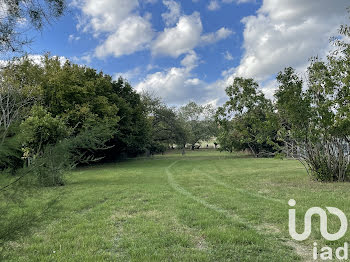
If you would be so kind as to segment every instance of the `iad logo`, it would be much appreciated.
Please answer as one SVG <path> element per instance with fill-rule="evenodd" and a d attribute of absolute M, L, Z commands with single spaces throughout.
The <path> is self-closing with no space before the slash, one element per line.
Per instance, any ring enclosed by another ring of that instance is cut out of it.
<path fill-rule="evenodd" d="M 311 233 L 311 223 L 313 215 L 318 215 L 320 218 L 320 231 L 322 235 L 326 240 L 330 241 L 334 241 L 338 240 L 344 236 L 347 231 L 348 223 L 347 219 L 345 215 L 342 211 L 337 208 L 333 207 L 326 207 L 329 213 L 338 217 L 341 223 L 340 228 L 338 232 L 333 234 L 328 233 L 327 226 L 327 214 L 325 210 L 319 207 L 313 207 L 308 209 L 305 215 L 304 220 L 304 232 L 300 234 L 296 232 L 296 209 L 289 209 L 289 232 L 292 238 L 298 241 L 302 241 L 307 239 Z M 319 251 L 317 247 L 317 243 L 315 241 L 313 249 L 313 259 L 316 260 L 319 258 L 322 260 L 333 260 L 333 249 L 327 246 L 323 247 Z M 344 260 L 348 259 L 348 243 L 344 243 L 344 247 L 338 247 L 335 251 L 335 257 L 340 260 Z M 292 198 L 288 203 L 290 207 L 294 207 L 296 205 L 296 201 Z"/>
<path fill-rule="evenodd" d="M 348 223 L 347 219 L 345 215 L 342 211 L 337 208 L 333 207 L 326 207 L 329 213 L 337 216 L 340 220 L 341 224 L 340 228 L 338 232 L 333 234 L 328 233 L 327 226 L 327 215 L 325 210 L 319 207 L 311 207 L 306 213 L 304 219 L 304 232 L 300 234 L 296 232 L 296 213 L 295 209 L 289 209 L 289 232 L 292 238 L 298 241 L 302 241 L 307 239 L 311 233 L 311 220 L 313 215 L 319 215 L 320 219 L 320 230 L 322 235 L 325 239 L 330 241 L 334 241 L 338 240 L 344 236 L 347 231 Z M 296 204 L 296 200 L 292 199 L 287 203 L 293 208 Z"/>

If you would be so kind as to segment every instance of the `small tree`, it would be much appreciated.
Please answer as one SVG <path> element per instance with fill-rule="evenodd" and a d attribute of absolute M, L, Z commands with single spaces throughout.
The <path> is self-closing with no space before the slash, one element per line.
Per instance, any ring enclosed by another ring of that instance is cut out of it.
<path fill-rule="evenodd" d="M 30 116 L 20 125 L 22 141 L 24 146 L 23 151 L 24 149 L 26 157 L 35 157 L 41 154 L 46 146 L 50 145 L 54 145 L 64 138 L 69 137 L 70 131 L 62 120 L 58 116 L 54 117 L 41 106 L 33 106 L 31 110 Z"/>
<path fill-rule="evenodd" d="M 31 178 L 35 178 L 39 185 L 46 186 L 57 186 L 64 185 L 65 179 L 65 175 L 74 168 L 77 164 L 86 164 L 100 160 L 101 158 L 95 156 L 98 151 L 110 149 L 106 145 L 107 141 L 113 137 L 115 126 L 108 123 L 101 123 L 98 125 L 87 129 L 79 133 L 78 135 L 65 138 L 58 141 L 54 144 L 47 143 L 41 150 L 40 154 L 36 155 L 30 166 L 24 169 L 21 173 L 26 174 L 27 171 L 31 175 Z"/>

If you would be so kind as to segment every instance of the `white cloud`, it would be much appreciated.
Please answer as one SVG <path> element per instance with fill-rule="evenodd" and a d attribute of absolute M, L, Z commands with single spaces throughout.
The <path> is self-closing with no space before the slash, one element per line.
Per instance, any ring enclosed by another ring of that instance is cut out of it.
<path fill-rule="evenodd" d="M 78 28 L 83 28 L 84 32 L 92 31 L 95 37 L 100 37 L 102 34 L 105 38 L 101 44 L 95 49 L 95 55 L 100 58 L 110 55 L 117 57 L 124 55 L 128 55 L 141 50 L 148 48 L 150 42 L 152 41 L 154 33 L 151 24 L 148 19 L 150 19 L 150 14 L 146 12 L 145 17 L 141 17 L 138 13 L 139 4 L 138 0 L 101 0 L 97 1 L 93 0 L 76 0 L 73 4 L 82 10 L 82 16 L 79 21 Z"/>
<path fill-rule="evenodd" d="M 28 58 L 34 63 L 42 66 L 44 64 L 45 56 L 40 54 L 34 54 L 36 55 L 31 54 L 33 55 L 28 55 Z M 55 55 L 50 57 L 50 58 L 57 59 L 60 63 L 61 66 L 63 66 L 69 59 L 63 56 L 57 56 Z"/>
<path fill-rule="evenodd" d="M 260 84 L 262 92 L 266 95 L 265 96 L 268 98 L 272 100 L 274 99 L 274 95 L 276 90 L 278 86 L 278 83 L 276 79 L 272 79 L 270 80 L 264 81 L 261 85 Z"/>
<path fill-rule="evenodd" d="M 12 58 L 6 59 L 0 59 L 0 68 L 8 65 L 11 61 L 17 64 L 24 60 L 25 57 L 27 57 L 32 63 L 42 67 L 44 64 L 45 56 L 40 54 L 30 54 L 20 58 L 19 60 L 12 60 Z M 48 58 L 58 59 L 59 62 L 62 67 L 68 60 L 66 57 L 62 56 L 51 56 Z"/>
<path fill-rule="evenodd" d="M 185 85 L 188 85 L 197 86 L 201 84 L 201 80 L 197 78 L 191 78 L 193 79 L 188 79 L 185 81 Z"/>
<path fill-rule="evenodd" d="M 168 8 L 168 12 L 162 14 L 162 17 L 167 27 L 156 35 L 150 22 L 152 17 L 151 13 L 145 13 L 141 17 L 139 12 L 144 3 L 154 3 L 154 0 L 139 3 L 139 0 L 74 0 L 73 5 L 81 9 L 82 13 L 77 28 L 86 32 L 92 33 L 94 37 L 98 38 L 100 43 L 95 49 L 94 56 L 99 58 L 103 58 L 111 55 L 118 57 L 125 55 L 129 55 L 142 50 L 150 49 L 153 55 L 159 55 L 170 56 L 176 58 L 181 55 L 187 53 L 197 47 L 200 43 L 211 44 L 228 37 L 234 32 L 224 27 L 215 32 L 204 35 L 202 35 L 203 28 L 199 13 L 195 12 L 191 15 L 181 15 L 181 5 L 174 0 L 163 0 L 163 4 Z M 70 35 L 69 41 L 77 40 L 76 36 Z"/>
<path fill-rule="evenodd" d="M 234 58 L 230 52 L 228 51 L 227 51 L 223 54 L 224 56 L 224 58 L 229 61 L 235 60 L 234 59 Z"/>
<path fill-rule="evenodd" d="M 190 76 L 190 74 L 186 68 L 178 68 L 174 67 L 165 71 L 159 72 L 154 73 L 149 75 L 141 82 L 136 86 L 136 90 L 139 92 L 147 90 L 155 93 L 163 98 L 166 102 L 171 103 L 176 103 L 188 97 L 188 85 L 184 85 Z"/>
<path fill-rule="evenodd" d="M 94 55 L 92 53 L 88 52 L 82 55 L 78 57 L 79 56 L 75 56 L 71 57 L 71 60 L 75 63 L 87 65 L 89 65 L 92 61 L 94 57 Z"/>
<path fill-rule="evenodd" d="M 146 90 L 155 93 L 163 98 L 165 102 L 174 105 L 181 105 L 191 100 L 195 101 L 202 104 L 206 104 L 210 103 L 216 105 L 220 105 L 226 101 L 225 88 L 232 83 L 233 79 L 232 71 L 230 70 L 222 73 L 222 77 L 216 81 L 209 83 L 199 78 L 193 73 L 193 69 L 198 63 L 198 56 L 190 52 L 182 61 L 182 67 L 174 67 L 161 71 L 147 75 L 143 80 L 136 85 L 136 90 L 139 92 Z M 197 61 L 192 63 L 188 61 Z"/>
<path fill-rule="evenodd" d="M 138 16 L 127 17 L 129 18 L 122 22 L 114 33 L 109 35 L 105 42 L 101 45 L 96 48 L 96 56 L 100 58 L 105 57 L 111 54 L 117 57 L 130 54 L 145 49 L 151 41 L 154 33 L 151 26 L 150 22 L 143 18 Z"/>
<path fill-rule="evenodd" d="M 163 98 L 165 102 L 173 104 L 182 104 L 192 99 L 204 101 L 206 96 L 205 91 L 207 84 L 193 75 L 192 70 L 198 65 L 199 59 L 196 53 L 191 49 L 181 62 L 182 67 L 174 67 L 161 71 L 147 75 L 141 82 L 136 85 L 137 92 L 148 91 L 155 93 Z"/>
<path fill-rule="evenodd" d="M 199 59 L 197 55 L 194 51 L 191 50 L 184 58 L 181 62 L 181 66 L 182 65 L 187 68 L 191 70 L 196 67 L 197 67 Z"/>
<path fill-rule="evenodd" d="M 114 79 L 118 79 L 120 76 L 129 81 L 130 82 L 137 81 L 142 71 L 140 67 L 137 67 L 135 68 L 125 72 L 119 72 L 114 74 Z"/>
<path fill-rule="evenodd" d="M 86 21 L 85 30 L 92 28 L 96 33 L 107 32 L 112 32 L 116 30 L 121 22 L 127 18 L 128 18 L 131 13 L 137 9 L 139 5 L 138 0 L 81 0 L 77 0 L 75 3 L 76 6 L 80 7 L 83 13 L 86 16 L 85 23 Z"/>
<path fill-rule="evenodd" d="M 145 89 L 154 91 L 165 98 L 166 102 L 177 103 L 185 102 L 189 99 L 220 102 L 225 95 L 224 88 L 233 82 L 233 76 L 253 77 L 260 81 L 262 89 L 268 96 L 272 96 L 276 83 L 273 76 L 286 66 L 293 66 L 300 70 L 308 64 L 308 58 L 315 55 L 324 56 L 329 48 L 329 37 L 336 33 L 337 28 L 345 16 L 348 0 L 331 1 L 327 0 L 290 1 L 286 0 L 263 0 L 262 5 L 255 15 L 243 18 L 244 30 L 243 54 L 239 66 L 235 68 L 228 68 L 217 81 L 210 83 L 206 82 L 192 71 L 201 62 L 194 49 L 199 46 L 215 43 L 231 36 L 234 32 L 225 26 L 214 32 L 203 34 L 203 27 L 199 13 L 195 12 L 191 15 L 183 15 L 178 0 L 163 0 L 163 3 L 169 10 L 161 15 L 167 27 L 157 34 L 153 30 L 150 21 L 150 15 L 144 13 L 142 18 L 140 9 L 147 2 L 155 2 L 155 0 L 144 0 L 143 2 L 135 0 L 75 0 L 80 2 L 80 7 L 84 15 L 81 20 L 81 28 L 86 31 L 91 32 L 102 40 L 96 51 L 97 57 L 104 57 L 110 55 L 117 57 L 133 53 L 142 50 L 149 49 L 154 56 L 161 55 L 177 58 L 182 55 L 181 66 L 164 69 L 157 69 L 151 65 L 146 69 L 146 65 L 140 73 L 140 68 L 122 73 L 127 78 L 136 79 L 148 70 L 153 70 L 143 80 L 136 85 L 138 90 Z M 191 0 L 200 3 L 205 7 L 222 5 L 226 3 L 235 3 L 254 2 L 254 0 L 217 0 L 207 1 Z M 217 51 L 226 59 L 230 61 L 234 58 L 226 49 Z"/>
<path fill-rule="evenodd" d="M 243 57 L 236 71 L 236 75 L 248 77 L 254 77 L 260 80 L 264 80 L 277 73 L 285 67 L 292 66 L 301 69 L 305 68 L 308 63 L 308 58 L 315 55 L 324 56 L 329 48 L 329 37 L 336 34 L 336 30 L 345 17 L 348 4 L 347 0 L 330 1 L 326 0 L 317 0 L 309 1 L 297 0 L 293 1 L 285 0 L 264 0 L 263 4 L 255 16 L 251 16 L 247 17 L 242 20 L 245 26 L 244 33 L 244 42 L 243 46 L 245 50 Z"/>
<path fill-rule="evenodd" d="M 181 105 L 191 100 L 193 100 L 203 104 L 212 103 L 216 104 L 219 103 L 223 103 L 225 98 L 225 87 L 227 86 L 227 82 L 221 79 L 213 83 L 208 83 L 199 78 L 193 73 L 193 69 L 198 65 L 199 59 L 197 55 L 194 51 L 190 51 L 181 62 L 182 67 L 174 67 L 153 73 L 148 75 L 140 82 L 136 85 L 136 89 L 138 92 L 149 91 L 158 95 L 163 98 L 165 102 L 174 105 Z"/>
<path fill-rule="evenodd" d="M 70 43 L 74 41 L 79 41 L 80 39 L 80 37 L 78 36 L 73 35 L 75 34 L 70 34 L 68 38 L 68 42 L 70 42 Z"/>
<path fill-rule="evenodd" d="M 215 32 L 209 33 L 201 36 L 201 41 L 205 44 L 212 44 L 219 41 L 227 38 L 233 34 L 234 32 L 231 30 L 224 27 L 221 28 Z"/>
<path fill-rule="evenodd" d="M 217 0 L 211 0 L 208 6 L 207 5 L 208 10 L 213 11 L 220 9 L 220 6 Z"/>
<path fill-rule="evenodd" d="M 180 55 L 188 52 L 197 46 L 200 40 L 202 29 L 202 25 L 199 13 L 195 12 L 192 15 L 180 17 L 179 21 L 174 28 L 165 28 L 163 32 L 157 37 L 152 46 L 152 55 L 168 55 L 173 57 L 177 57 Z"/>
<path fill-rule="evenodd" d="M 160 68 L 159 67 L 159 66 L 152 64 L 148 64 L 146 67 L 146 71 L 148 72 L 154 69 Z"/>
<path fill-rule="evenodd" d="M 169 28 L 165 28 L 163 32 L 158 35 L 157 39 L 153 43 L 151 49 L 153 55 L 165 55 L 175 57 L 175 58 L 182 54 L 188 53 L 191 49 L 192 50 L 200 44 L 212 44 L 227 38 L 235 33 L 227 28 L 223 27 L 215 32 L 210 33 L 202 35 L 202 23 L 198 12 L 195 12 L 191 15 L 185 15 L 180 17 L 178 22 L 175 27 Z"/>
<path fill-rule="evenodd" d="M 166 26 L 171 26 L 175 24 L 178 20 L 181 14 L 181 6 L 179 3 L 172 0 L 163 0 L 163 4 L 168 8 L 169 12 L 164 13 L 163 12 L 162 17 L 166 24 Z"/>
<path fill-rule="evenodd" d="M 233 30 L 232 32 L 231 30 L 224 27 L 223 27 L 219 29 L 216 33 L 217 38 L 222 39 L 224 39 L 228 37 L 233 34 Z"/>
<path fill-rule="evenodd" d="M 90 64 L 92 60 L 92 55 L 91 54 L 88 54 L 84 55 L 79 59 L 86 64 Z"/>

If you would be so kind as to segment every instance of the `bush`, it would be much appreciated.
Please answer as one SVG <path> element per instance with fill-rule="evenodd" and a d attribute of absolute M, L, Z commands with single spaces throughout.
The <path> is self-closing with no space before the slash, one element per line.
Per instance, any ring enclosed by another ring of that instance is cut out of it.
<path fill-rule="evenodd" d="M 162 154 L 167 150 L 168 146 L 163 143 L 158 142 L 154 141 L 155 142 L 148 146 L 150 153 L 151 154 L 160 154 L 160 153 Z"/>
<path fill-rule="evenodd" d="M 4 140 L 3 144 L 1 144 L 0 149 L 0 170 L 4 170 L 6 169 L 11 172 L 10 173 L 14 174 L 15 171 L 19 168 L 23 167 L 23 160 L 21 159 L 22 153 L 20 149 L 20 142 L 18 138 L 16 137 L 9 137 Z"/>
<path fill-rule="evenodd" d="M 33 175 L 37 178 L 39 184 L 43 186 L 60 186 L 64 185 L 64 178 L 65 174 L 73 168 L 75 164 L 71 152 L 70 147 L 70 143 L 65 142 L 61 142 L 56 145 L 52 146 L 50 145 L 45 147 L 45 148 L 41 155 L 35 159 L 33 161 L 32 165 L 28 167 Z"/>
<path fill-rule="evenodd" d="M 347 155 L 343 149 L 343 145 L 342 141 L 334 139 L 334 140 L 321 143 L 316 144 L 318 145 L 309 145 L 306 150 L 307 151 L 305 156 L 303 156 L 304 160 L 308 166 L 311 175 L 315 180 L 325 182 L 342 182 L 350 180 L 350 163 L 349 159 Z"/>
<path fill-rule="evenodd" d="M 47 145 L 40 154 L 35 157 L 27 169 L 29 169 L 32 176 L 36 178 L 39 185 L 46 186 L 59 186 L 64 185 L 65 179 L 64 180 L 65 175 L 77 165 L 83 163 L 88 163 L 99 160 L 103 157 L 99 157 L 99 152 L 109 148 L 105 144 L 114 135 L 114 125 L 110 125 L 107 123 L 101 123 L 95 127 L 87 129 L 81 132 L 76 136 L 65 139 L 53 145 Z"/>

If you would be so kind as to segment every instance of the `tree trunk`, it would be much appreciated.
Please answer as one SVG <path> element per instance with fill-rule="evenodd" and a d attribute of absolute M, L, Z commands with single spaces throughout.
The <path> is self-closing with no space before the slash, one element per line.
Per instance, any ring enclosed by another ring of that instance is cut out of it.
<path fill-rule="evenodd" d="M 255 158 L 257 158 L 258 157 L 256 152 L 255 151 L 248 142 L 248 145 L 251 151 Z"/>

